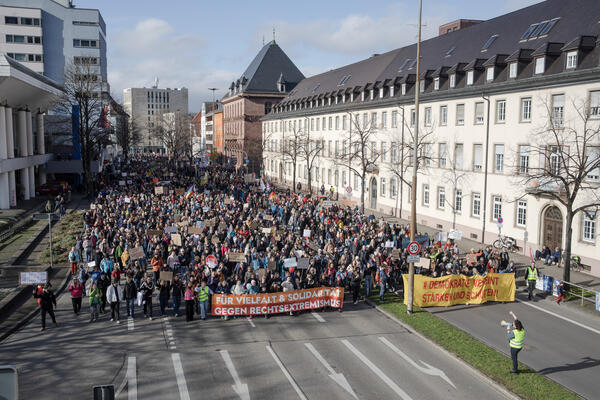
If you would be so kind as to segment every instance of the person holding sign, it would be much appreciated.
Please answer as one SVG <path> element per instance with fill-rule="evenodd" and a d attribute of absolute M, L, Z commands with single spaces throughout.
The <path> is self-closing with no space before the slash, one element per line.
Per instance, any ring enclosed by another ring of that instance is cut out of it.
<path fill-rule="evenodd" d="M 56 307 L 56 298 L 53 292 L 50 288 L 50 284 L 46 283 L 40 293 L 37 289 L 39 289 L 36 287 L 33 292 L 33 297 L 39 299 L 39 304 L 41 311 L 41 322 L 42 324 L 41 331 L 45 331 L 46 319 L 47 312 L 50 316 L 54 325 L 57 326 L 55 315 L 53 307 Z"/>
<path fill-rule="evenodd" d="M 511 323 L 504 321 L 500 322 L 502 326 L 506 326 L 507 332 L 507 338 L 509 342 L 513 367 L 510 372 L 514 374 L 518 374 L 518 354 L 522 349 L 524 344 L 525 332 L 524 328 L 521 322 L 514 313 L 510 310 L 510 314 L 513 318 L 515 322 Z"/>

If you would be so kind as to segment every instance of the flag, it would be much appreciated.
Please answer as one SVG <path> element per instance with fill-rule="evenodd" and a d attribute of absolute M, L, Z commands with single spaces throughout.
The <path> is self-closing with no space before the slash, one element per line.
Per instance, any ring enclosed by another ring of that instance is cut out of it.
<path fill-rule="evenodd" d="M 277 194 L 275 192 L 271 192 L 271 193 L 268 198 L 269 201 L 275 200 L 277 198 Z"/>
<path fill-rule="evenodd" d="M 262 179 L 260 181 L 260 189 L 264 191 L 265 191 L 266 187 Z"/>
<path fill-rule="evenodd" d="M 194 191 L 194 187 L 192 184 L 192 187 L 191 185 L 185 194 L 185 198 L 187 199 L 191 196 Z"/>
<path fill-rule="evenodd" d="M 533 263 L 535 262 L 534 258 L 531 247 L 530 249 L 530 254 L 531 262 Z"/>

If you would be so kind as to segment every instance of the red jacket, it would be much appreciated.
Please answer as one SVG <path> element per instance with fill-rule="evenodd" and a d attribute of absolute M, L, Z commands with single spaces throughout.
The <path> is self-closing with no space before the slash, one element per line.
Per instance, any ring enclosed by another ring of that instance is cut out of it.
<path fill-rule="evenodd" d="M 83 295 L 84 287 L 80 282 L 78 285 L 74 285 L 72 282 L 67 289 L 71 292 L 71 297 L 74 298 L 81 298 Z"/>

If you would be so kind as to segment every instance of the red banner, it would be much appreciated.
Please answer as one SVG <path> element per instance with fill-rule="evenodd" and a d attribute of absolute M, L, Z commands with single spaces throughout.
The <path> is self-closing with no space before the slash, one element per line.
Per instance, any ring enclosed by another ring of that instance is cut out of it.
<path fill-rule="evenodd" d="M 257 315 L 273 314 L 315 309 L 324 307 L 343 308 L 344 289 L 336 287 L 318 287 L 320 288 L 262 294 L 230 295 L 216 294 L 212 296 L 212 315 L 225 316 L 234 316 Z"/>

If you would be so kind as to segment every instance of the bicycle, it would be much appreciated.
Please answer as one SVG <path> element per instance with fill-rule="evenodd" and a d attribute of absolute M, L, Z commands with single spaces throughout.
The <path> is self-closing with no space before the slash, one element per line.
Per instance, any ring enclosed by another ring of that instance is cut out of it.
<path fill-rule="evenodd" d="M 504 235 L 499 235 L 497 239 L 493 242 L 493 247 L 496 249 L 507 249 L 508 251 L 515 252 L 519 250 L 519 248 L 516 243 L 516 241 L 514 238 Z"/>

